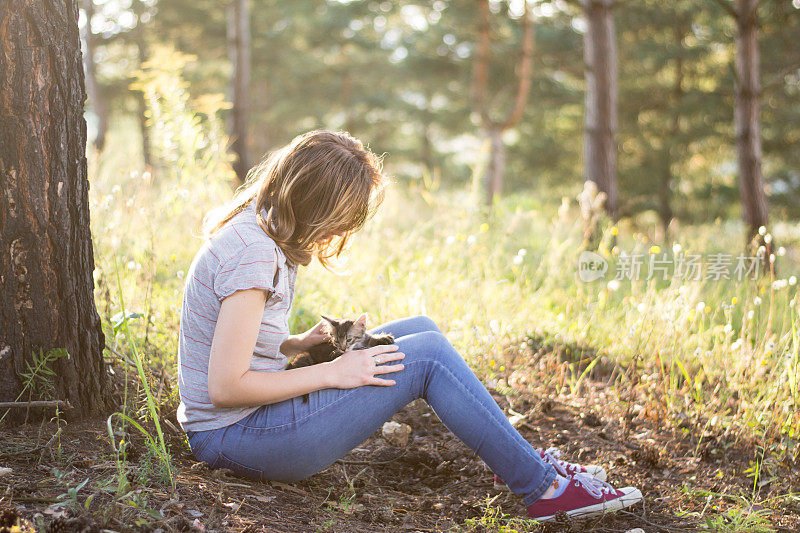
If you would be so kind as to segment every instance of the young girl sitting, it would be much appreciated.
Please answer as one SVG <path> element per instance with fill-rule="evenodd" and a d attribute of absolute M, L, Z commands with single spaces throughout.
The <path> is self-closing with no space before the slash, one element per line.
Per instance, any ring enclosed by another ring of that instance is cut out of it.
<path fill-rule="evenodd" d="M 315 256 L 326 268 L 330 259 L 338 256 L 383 200 L 385 182 L 380 159 L 347 133 L 316 129 L 299 136 L 255 167 L 231 203 L 213 211 L 205 219 L 206 239 L 188 270 L 183 296 L 178 357 L 180 399 L 178 417 L 195 456 L 215 468 L 227 468 L 247 478 L 293 482 L 319 472 L 358 446 L 408 403 L 422 397 L 448 428 L 480 457 L 527 506 L 528 516 L 544 521 L 563 511 L 575 517 L 623 508 L 642 500 L 641 492 L 631 486 L 618 490 L 604 482 L 605 474 L 599 467 L 590 471 L 533 448 L 510 423 L 487 390 L 434 322 L 424 316 L 399 319 L 376 327 L 370 333 L 390 332 L 395 338 L 394 344 L 348 351 L 331 362 L 286 370 L 287 359 L 326 339 L 322 322 L 302 334 L 291 335 L 287 324 L 299 265 L 307 266 Z"/>

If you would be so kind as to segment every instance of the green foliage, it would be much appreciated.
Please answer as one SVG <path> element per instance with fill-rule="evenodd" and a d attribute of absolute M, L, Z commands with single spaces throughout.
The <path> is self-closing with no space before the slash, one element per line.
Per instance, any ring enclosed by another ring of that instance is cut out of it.
<path fill-rule="evenodd" d="M 439 176 L 445 189 L 464 186 L 483 157 L 481 136 L 472 112 L 471 89 L 477 26 L 476 4 L 444 0 L 394 3 L 367 0 L 270 2 L 252 1 L 251 153 L 260 155 L 315 127 L 344 128 L 382 152 L 389 152 L 388 171 L 407 183 L 418 184 L 426 173 Z M 681 220 L 705 222 L 739 216 L 733 115 L 735 23 L 716 2 L 642 0 L 614 10 L 619 62 L 619 122 L 617 136 L 621 208 L 624 215 L 657 214 L 664 194 L 660 186 L 666 175 L 673 210 Z M 232 70 L 227 55 L 226 4 L 207 0 L 159 2 L 156 10 L 148 1 L 136 0 L 130 8 L 105 6 L 94 20 L 105 34 L 98 44 L 98 70 L 118 116 L 130 116 L 128 76 L 138 68 L 139 38 L 143 31 L 150 57 L 138 74 L 135 88 L 146 95 L 151 113 L 148 120 L 165 172 L 187 168 L 193 181 L 206 169 L 229 180 L 226 164 L 195 164 L 197 134 L 168 137 L 165 131 L 179 131 L 192 121 L 168 111 L 185 109 L 189 92 L 219 94 L 228 90 Z M 508 159 L 505 191 L 534 193 L 582 180 L 581 142 L 584 109 L 583 16 L 573 2 L 533 2 L 535 22 L 534 62 L 529 102 L 519 126 L 505 133 Z M 795 37 L 800 29 L 800 10 L 788 1 L 764 2 L 759 6 L 759 44 L 763 92 L 760 99 L 765 171 L 771 208 L 782 216 L 798 216 L 800 152 L 794 148 L 800 135 L 798 57 Z M 518 3 L 492 2 L 489 94 L 497 95 L 490 108 L 508 110 L 512 101 L 521 40 Z M 148 12 L 136 28 L 121 26 L 122 11 Z M 227 152 L 218 135 L 205 140 L 217 148 L 201 153 L 218 158 Z M 216 96 L 209 108 L 224 112 L 228 107 Z M 173 75 L 181 71 L 188 82 L 177 85 Z M 165 109 L 175 124 L 167 126 L 162 117 Z"/>
<path fill-rule="evenodd" d="M 50 365 L 63 357 L 69 358 L 69 354 L 66 349 L 61 348 L 49 349 L 45 354 L 41 348 L 38 354 L 33 353 L 30 359 L 25 361 L 26 371 L 19 373 L 23 379 L 22 389 L 17 398 L 18 401 L 27 391 L 29 399 L 49 399 L 54 389 L 54 380 L 56 373 Z"/>
<path fill-rule="evenodd" d="M 128 327 L 129 320 L 134 319 L 136 313 L 126 313 L 118 268 L 115 268 L 119 293 L 121 312 L 121 323 L 115 327 L 115 331 L 120 328 L 124 331 L 131 348 L 131 354 L 136 367 L 138 377 L 141 385 L 144 390 L 148 416 L 155 428 L 157 439 L 153 438 L 139 423 L 123 413 L 115 413 L 109 416 L 107 423 L 109 435 L 115 450 L 119 456 L 120 451 L 114 443 L 114 434 L 112 424 L 112 419 L 115 415 L 130 424 L 145 436 L 148 447 L 158 458 L 163 468 L 166 480 L 175 488 L 170 455 L 167 449 L 163 434 L 158 406 L 150 387 L 145 367 L 145 363 L 140 355 L 137 344 Z M 124 463 L 117 457 L 118 474 L 120 479 L 119 485 L 121 489 L 125 487 Z"/>
<path fill-rule="evenodd" d="M 722 533 L 774 533 L 776 530 L 770 526 L 767 516 L 770 512 L 766 509 L 758 510 L 747 510 L 739 508 L 732 508 L 725 512 L 717 515 L 705 518 L 704 524 L 700 528 Z"/>
<path fill-rule="evenodd" d="M 455 528 L 454 531 L 467 533 L 476 532 L 499 533 L 519 533 L 539 530 L 538 523 L 536 520 L 511 517 L 508 513 L 503 513 L 500 507 L 493 505 L 498 496 L 491 497 L 487 495 L 485 501 L 482 503 L 483 513 L 482 517 L 466 519 L 462 525 Z"/>

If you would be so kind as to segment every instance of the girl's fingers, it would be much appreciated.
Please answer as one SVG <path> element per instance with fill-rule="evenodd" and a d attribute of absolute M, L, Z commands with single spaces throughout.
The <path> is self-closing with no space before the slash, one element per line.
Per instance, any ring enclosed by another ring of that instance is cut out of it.
<path fill-rule="evenodd" d="M 375 362 L 380 365 L 384 363 L 399 360 L 404 358 L 405 354 L 402 352 L 391 352 L 393 353 L 383 354 L 376 358 L 380 360 L 380 363 Z"/>
<path fill-rule="evenodd" d="M 382 374 L 394 372 L 401 370 L 405 367 L 402 363 L 397 365 L 393 365 L 385 366 L 382 365 L 375 368 L 375 374 Z"/>
<path fill-rule="evenodd" d="M 372 356 L 384 353 L 395 351 L 399 349 L 399 346 L 395 344 L 389 345 L 380 345 L 365 349 L 365 352 Z"/>
<path fill-rule="evenodd" d="M 390 380 L 373 377 L 368 384 L 370 385 L 387 386 L 391 386 L 396 384 L 395 380 Z"/>

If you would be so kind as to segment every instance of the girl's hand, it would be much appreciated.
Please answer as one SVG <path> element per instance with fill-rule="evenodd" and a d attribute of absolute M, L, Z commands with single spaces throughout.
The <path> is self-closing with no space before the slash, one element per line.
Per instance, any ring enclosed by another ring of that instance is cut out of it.
<path fill-rule="evenodd" d="M 327 332 L 327 324 L 324 320 L 320 320 L 314 327 L 299 335 L 300 351 L 305 351 L 311 347 L 324 342 L 330 338 Z"/>
<path fill-rule="evenodd" d="M 327 323 L 321 319 L 315 326 L 303 333 L 296 335 L 291 335 L 280 345 L 280 351 L 287 356 L 291 357 L 307 350 L 313 346 L 324 342 L 329 339 L 329 335 L 326 333 L 327 329 Z"/>
<path fill-rule="evenodd" d="M 375 375 L 399 371 L 404 368 L 404 364 L 388 365 L 382 365 L 382 363 L 401 360 L 405 357 L 404 353 L 396 351 L 399 347 L 395 344 L 390 345 L 381 345 L 365 349 L 347 351 L 332 361 L 324 364 L 329 366 L 331 387 L 343 389 L 355 388 L 365 385 L 391 386 L 396 384 L 395 380 L 379 378 Z"/>

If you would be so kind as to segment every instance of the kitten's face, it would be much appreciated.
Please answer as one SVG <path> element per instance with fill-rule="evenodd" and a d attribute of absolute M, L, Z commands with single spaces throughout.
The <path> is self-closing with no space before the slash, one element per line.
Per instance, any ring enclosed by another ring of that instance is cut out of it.
<path fill-rule="evenodd" d="M 356 320 L 339 320 L 322 316 L 323 319 L 327 321 L 330 326 L 330 332 L 331 340 L 336 348 L 342 351 L 346 351 L 363 337 L 366 331 L 365 324 L 365 318 L 363 315 Z"/>

